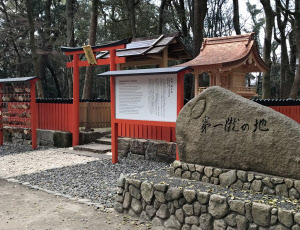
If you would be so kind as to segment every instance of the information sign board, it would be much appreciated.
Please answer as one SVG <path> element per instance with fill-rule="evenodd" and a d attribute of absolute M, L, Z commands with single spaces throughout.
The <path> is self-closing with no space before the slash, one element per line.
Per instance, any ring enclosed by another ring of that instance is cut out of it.
<path fill-rule="evenodd" d="M 147 75 L 121 76 L 115 78 L 115 119 L 140 120 L 153 121 L 176 122 L 177 112 L 177 74 L 165 74 L 163 75 Z"/>

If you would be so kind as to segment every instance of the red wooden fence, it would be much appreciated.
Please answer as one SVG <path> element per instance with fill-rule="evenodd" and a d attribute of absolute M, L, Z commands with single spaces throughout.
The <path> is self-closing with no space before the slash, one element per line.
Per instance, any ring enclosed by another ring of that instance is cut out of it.
<path fill-rule="evenodd" d="M 70 117 L 72 116 L 72 104 L 58 103 L 37 103 L 38 117 L 38 124 L 37 128 L 39 129 L 43 129 L 54 130 L 71 132 L 72 130 L 72 125 Z"/>
<path fill-rule="evenodd" d="M 72 104 L 58 103 L 37 103 L 38 113 L 38 129 L 47 129 L 52 130 L 67 131 L 71 132 L 71 128 L 72 126 L 71 121 L 69 118 L 72 113 Z M 175 142 L 176 140 L 175 128 L 161 127 L 157 126 L 139 125 L 134 125 L 122 123 L 118 127 L 118 133 L 123 137 L 139 138 L 169 141 Z M 300 106 L 268 106 L 271 108 L 291 118 L 300 123 Z"/>
<path fill-rule="evenodd" d="M 300 106 L 268 106 L 271 108 L 278 112 L 279 112 L 291 118 L 300 124 Z"/>

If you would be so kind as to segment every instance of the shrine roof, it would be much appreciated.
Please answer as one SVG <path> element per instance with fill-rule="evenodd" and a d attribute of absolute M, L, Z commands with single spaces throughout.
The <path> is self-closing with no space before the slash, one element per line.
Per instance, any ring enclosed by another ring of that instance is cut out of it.
<path fill-rule="evenodd" d="M 191 59 L 191 55 L 189 53 L 186 49 L 180 38 L 180 34 L 178 31 L 177 33 L 165 34 L 139 38 L 133 38 L 130 43 L 128 43 L 124 49 L 118 49 L 115 54 L 120 57 L 126 57 L 143 56 L 157 54 L 161 53 L 167 47 L 169 52 L 168 56 L 171 58 L 180 59 Z M 109 58 L 109 52 L 100 52 L 95 58 Z"/>
<path fill-rule="evenodd" d="M 12 78 L 8 78 L 0 79 L 0 83 L 12 83 L 21 82 L 25 82 L 38 78 L 34 76 L 30 76 L 32 77 L 26 77 Z"/>
<path fill-rule="evenodd" d="M 125 38 L 127 39 L 117 40 L 119 41 L 108 42 L 108 43 L 94 46 L 90 47 L 93 49 L 98 48 L 104 48 L 109 47 L 116 46 L 124 44 L 130 43 L 131 39 L 132 38 Z M 61 47 L 61 50 L 64 52 L 81 51 L 84 49 L 81 47 Z"/>
<path fill-rule="evenodd" d="M 264 72 L 269 69 L 268 65 L 262 60 L 259 54 L 256 42 L 254 39 L 254 33 L 249 33 L 247 34 L 225 37 L 205 38 L 201 48 L 200 53 L 197 57 L 192 60 L 178 66 L 189 66 L 205 70 L 216 68 L 221 70 L 226 68 L 228 70 L 239 66 L 245 63 L 245 62 L 250 56 L 254 60 L 254 64 L 251 72 Z"/>
<path fill-rule="evenodd" d="M 186 70 L 191 71 L 193 71 L 193 69 L 189 67 L 168 67 L 166 68 L 162 68 L 144 69 L 128 70 L 112 71 L 104 72 L 106 73 L 97 74 L 97 76 L 124 76 L 143 75 L 164 74 L 173 74 L 181 72 Z"/>

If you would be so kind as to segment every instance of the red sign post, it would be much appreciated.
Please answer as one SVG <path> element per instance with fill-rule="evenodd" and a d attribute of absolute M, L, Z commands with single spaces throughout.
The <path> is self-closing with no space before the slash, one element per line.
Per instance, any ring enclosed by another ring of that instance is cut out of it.
<path fill-rule="evenodd" d="M 113 164 L 118 162 L 118 136 L 121 136 L 118 132 L 118 125 L 144 125 L 164 127 L 176 127 L 176 117 L 184 105 L 184 74 L 193 70 L 189 67 L 170 67 L 168 68 L 146 69 L 118 71 L 112 71 L 100 74 L 97 76 L 110 76 L 111 88 L 111 126 L 112 160 Z M 175 159 L 179 159 L 177 153 Z"/>

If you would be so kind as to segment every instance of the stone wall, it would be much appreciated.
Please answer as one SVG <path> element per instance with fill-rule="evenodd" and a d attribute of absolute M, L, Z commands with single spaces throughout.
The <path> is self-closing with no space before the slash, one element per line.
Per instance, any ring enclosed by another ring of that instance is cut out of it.
<path fill-rule="evenodd" d="M 121 213 L 127 213 L 132 216 L 136 216 L 147 221 L 152 221 L 152 225 L 163 226 L 168 229 L 200 230 L 209 230 L 214 229 L 219 230 L 250 229 L 248 230 L 285 229 L 291 229 L 296 230 L 300 229 L 300 213 L 295 213 L 290 210 L 286 210 L 278 208 L 274 208 L 269 205 L 260 203 L 229 199 L 220 195 L 201 192 L 191 189 L 184 189 L 177 187 L 170 187 L 166 184 L 160 183 L 154 184 L 121 175 L 118 181 L 118 188 L 114 208 Z"/>
<path fill-rule="evenodd" d="M 300 180 L 296 180 L 287 178 L 283 178 L 269 175 L 252 172 L 248 172 L 240 170 L 233 170 L 210 167 L 194 164 L 190 164 L 178 161 L 174 161 L 170 168 L 170 175 L 173 176 L 185 179 L 189 179 L 193 180 L 200 181 L 234 189 L 246 190 L 250 190 L 256 192 L 261 192 L 265 194 L 274 195 L 278 195 L 294 199 L 300 199 Z"/>
<path fill-rule="evenodd" d="M 169 142 L 157 140 L 138 139 L 130 138 L 119 138 L 118 141 L 118 152 L 120 157 L 126 157 L 130 154 L 131 156 L 140 157 L 150 160 L 170 162 L 170 163 L 174 161 L 176 158 L 176 144 L 173 142 Z"/>
<path fill-rule="evenodd" d="M 72 134 L 68 132 L 57 131 L 49 130 L 44 130 L 38 129 L 37 132 L 37 144 L 43 146 L 65 147 L 69 147 L 72 146 Z M 6 142 L 10 142 L 18 144 L 29 145 L 31 145 L 31 134 L 14 133 L 6 132 L 4 130 L 4 141 Z"/>

